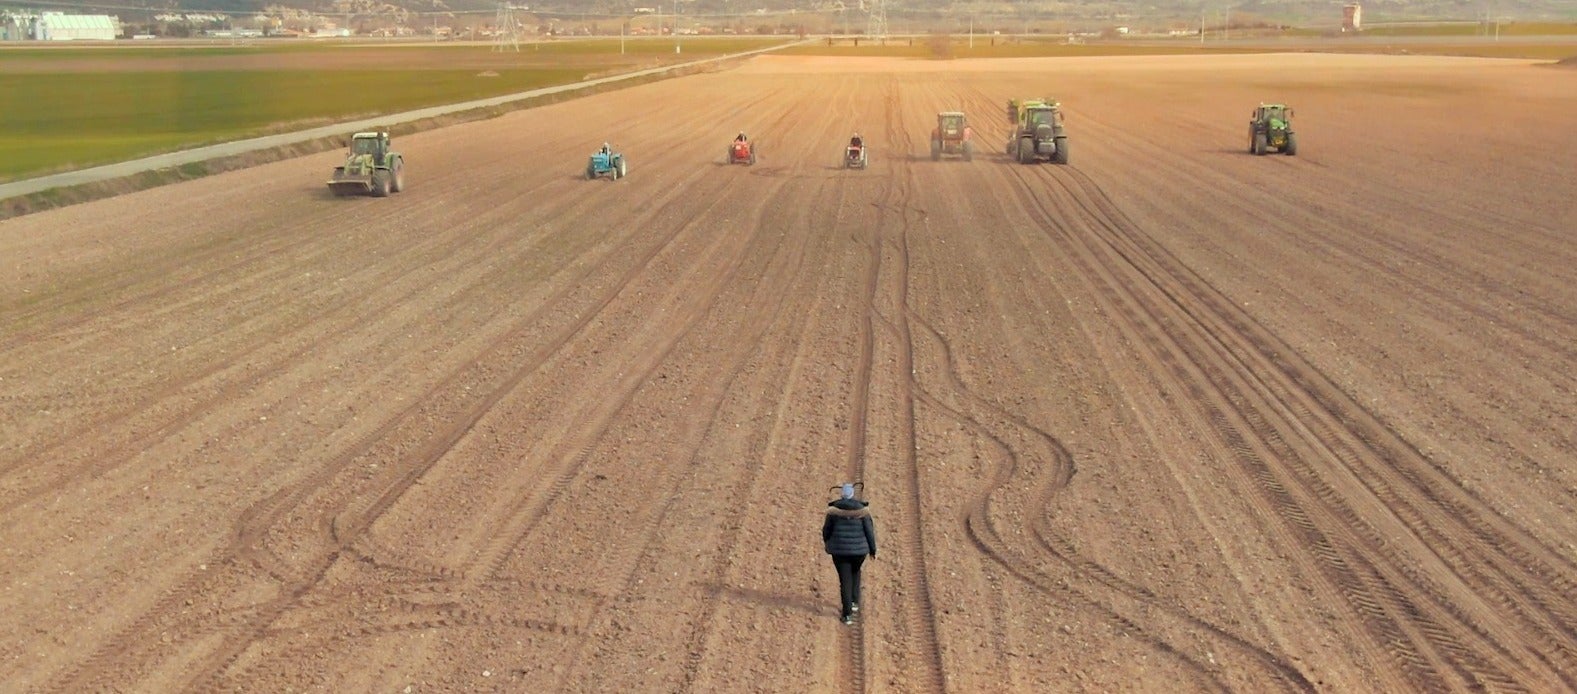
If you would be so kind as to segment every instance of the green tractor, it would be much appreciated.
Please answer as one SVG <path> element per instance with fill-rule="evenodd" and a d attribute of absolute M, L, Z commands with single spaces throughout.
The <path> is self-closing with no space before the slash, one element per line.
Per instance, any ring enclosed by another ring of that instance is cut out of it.
<path fill-rule="evenodd" d="M 1006 153 L 1024 164 L 1034 163 L 1044 159 L 1059 164 L 1067 164 L 1069 159 L 1068 139 L 1064 129 L 1064 115 L 1060 108 L 1060 103 L 1053 99 L 1043 98 L 1009 101 L 1007 111 L 1013 130 L 1006 144 Z"/>
<path fill-rule="evenodd" d="M 1249 151 L 1256 155 L 1263 155 L 1272 149 L 1290 156 L 1297 155 L 1297 139 L 1291 125 L 1293 110 L 1285 105 L 1262 103 L 1253 113 L 1249 129 Z"/>
<path fill-rule="evenodd" d="M 349 154 L 344 164 L 335 168 L 332 178 L 328 182 L 329 189 L 337 196 L 370 194 L 376 197 L 385 197 L 392 193 L 401 192 L 404 188 L 402 155 L 391 150 L 388 131 L 357 132 L 351 139 Z"/>

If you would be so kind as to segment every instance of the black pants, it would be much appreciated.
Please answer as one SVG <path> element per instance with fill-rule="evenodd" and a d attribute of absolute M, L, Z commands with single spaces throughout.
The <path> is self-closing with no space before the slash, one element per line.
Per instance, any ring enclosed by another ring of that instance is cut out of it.
<path fill-rule="evenodd" d="M 852 614 L 852 605 L 860 602 L 860 570 L 866 555 L 831 555 L 839 577 L 842 613 L 843 617 Z"/>

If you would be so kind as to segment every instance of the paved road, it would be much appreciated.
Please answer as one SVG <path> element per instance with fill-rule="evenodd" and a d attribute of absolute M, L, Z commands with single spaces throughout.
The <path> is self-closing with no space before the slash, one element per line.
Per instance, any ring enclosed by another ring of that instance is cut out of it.
<path fill-rule="evenodd" d="M 136 174 L 343 134 L 348 132 L 416 121 L 481 108 L 496 106 L 518 101 L 663 73 L 673 70 L 775 51 L 790 44 L 777 46 L 654 68 L 623 74 L 494 97 L 426 108 L 288 133 L 251 138 L 152 156 L 144 158 L 17 181 L 0 185 L 0 201 L 46 190 L 126 177 Z"/>

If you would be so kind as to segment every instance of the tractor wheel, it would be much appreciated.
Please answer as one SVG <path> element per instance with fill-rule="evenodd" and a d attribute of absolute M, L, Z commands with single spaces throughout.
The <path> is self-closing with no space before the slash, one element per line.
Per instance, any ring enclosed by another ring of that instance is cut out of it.
<path fill-rule="evenodd" d="M 1258 133 L 1254 135 L 1252 147 L 1253 154 L 1258 155 L 1263 155 L 1267 153 L 1268 144 L 1266 135 L 1262 133 Z"/>
<path fill-rule="evenodd" d="M 963 159 L 967 162 L 972 161 L 973 151 L 972 142 L 966 141 L 962 145 L 962 151 Z"/>
<path fill-rule="evenodd" d="M 1055 151 L 1052 158 L 1053 162 L 1062 165 L 1068 164 L 1069 158 L 1068 141 L 1066 137 L 1054 137 Z"/>
<path fill-rule="evenodd" d="M 591 180 L 595 179 L 597 175 L 594 165 L 588 163 L 585 173 L 587 179 Z"/>
<path fill-rule="evenodd" d="M 372 195 L 379 198 L 388 197 L 390 190 L 390 172 L 385 169 L 375 169 L 372 173 Z"/>
<path fill-rule="evenodd" d="M 931 142 L 931 159 L 934 161 L 940 161 L 942 150 L 942 144 L 940 139 L 933 139 Z"/>
<path fill-rule="evenodd" d="M 617 165 L 618 178 L 623 178 L 627 176 L 628 168 L 625 160 L 621 157 Z"/>
<path fill-rule="evenodd" d="M 1034 163 L 1035 159 L 1035 152 L 1034 143 L 1032 138 L 1020 138 L 1018 143 L 1017 156 L 1019 163 L 1024 164 Z"/>
<path fill-rule="evenodd" d="M 393 168 L 393 175 L 390 190 L 393 193 L 397 193 L 402 192 L 405 188 L 403 177 L 403 162 L 397 162 Z"/>
<path fill-rule="evenodd" d="M 1286 137 L 1286 142 L 1282 151 L 1289 156 L 1295 156 L 1297 151 L 1297 144 L 1295 134 L 1289 132 Z"/>

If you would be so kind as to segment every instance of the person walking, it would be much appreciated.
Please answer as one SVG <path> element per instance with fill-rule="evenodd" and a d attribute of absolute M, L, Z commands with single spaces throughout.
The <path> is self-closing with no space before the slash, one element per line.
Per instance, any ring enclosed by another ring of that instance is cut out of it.
<path fill-rule="evenodd" d="M 873 520 L 866 501 L 855 498 L 855 484 L 846 483 L 841 486 L 840 498 L 829 503 L 822 531 L 825 551 L 830 554 L 839 577 L 841 604 L 841 619 L 844 624 L 853 624 L 854 615 L 859 612 L 861 567 L 867 555 L 875 560 L 877 549 Z"/>

